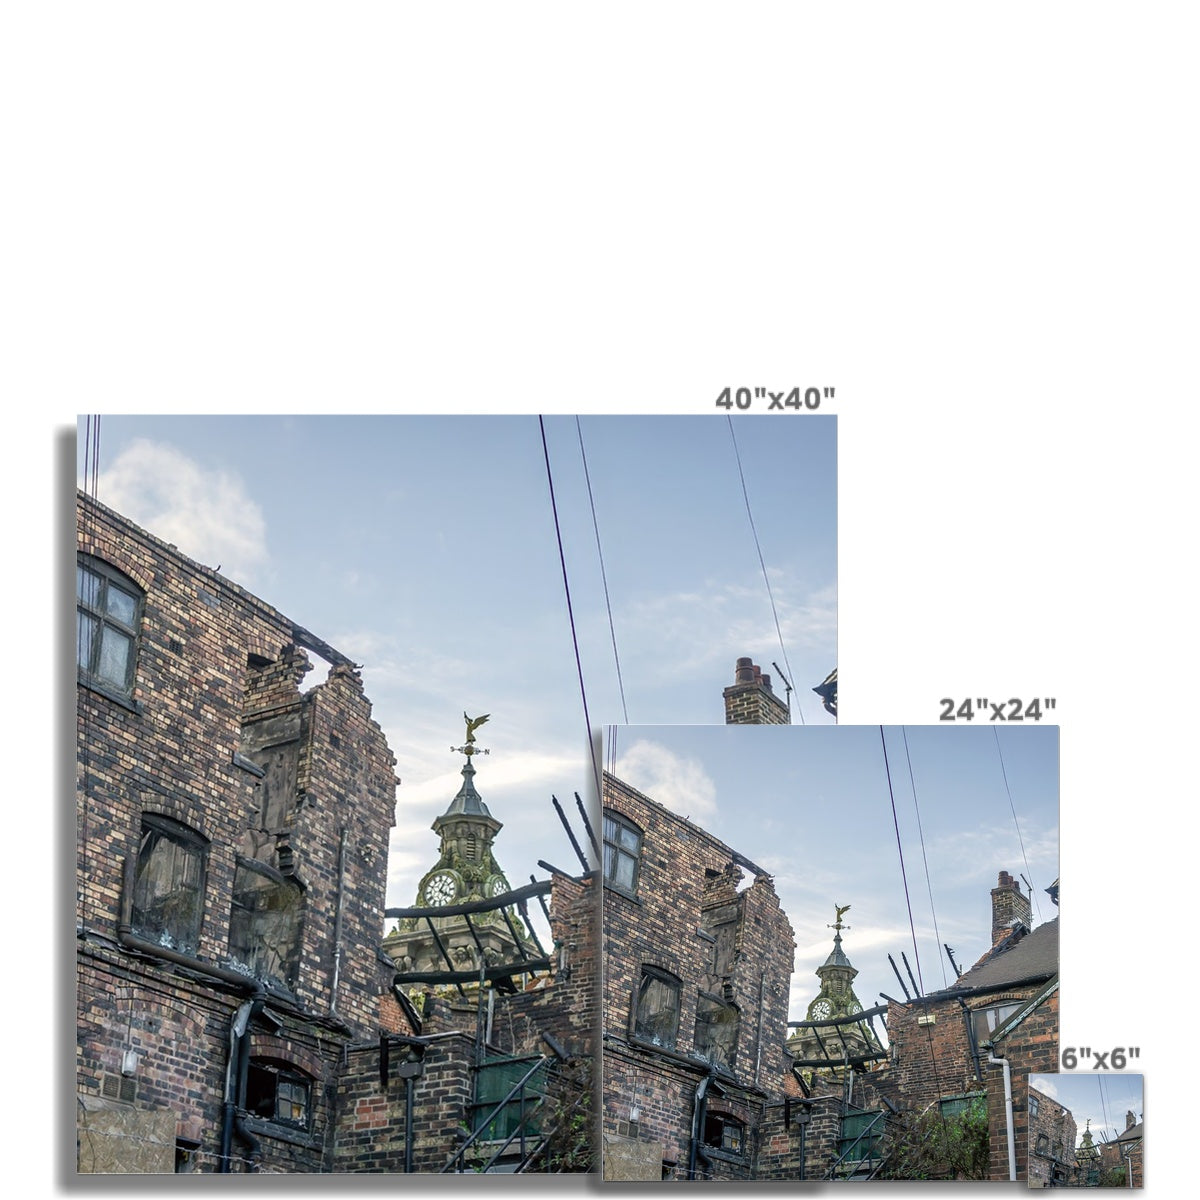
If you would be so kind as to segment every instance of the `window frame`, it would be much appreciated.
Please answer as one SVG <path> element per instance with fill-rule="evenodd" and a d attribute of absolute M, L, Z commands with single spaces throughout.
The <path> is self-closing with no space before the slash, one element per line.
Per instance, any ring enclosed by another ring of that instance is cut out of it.
<path fill-rule="evenodd" d="M 678 1043 L 682 1004 L 682 982 L 679 977 L 664 969 L 645 964 L 641 970 L 638 983 L 632 995 L 631 1029 L 633 1038 L 643 1043 L 674 1051 Z M 650 1011 L 645 1010 L 652 991 L 657 988 L 673 992 L 673 1003 L 660 1005 Z M 671 1010 L 674 1018 L 669 1036 L 664 1036 L 655 1032 L 654 1026 L 660 1023 L 661 1014 Z"/>
<path fill-rule="evenodd" d="M 254 1119 L 306 1134 L 311 1132 L 313 1117 L 313 1077 L 287 1060 L 265 1055 L 252 1055 L 247 1066 L 245 1110 Z M 303 1119 L 280 1115 L 280 1106 L 285 1086 L 293 1097 L 294 1090 L 301 1090 L 303 1099 Z M 259 1097 L 251 1107 L 250 1091 L 254 1072 L 259 1078 L 268 1077 L 275 1080 L 269 1096 L 264 1088 Z M 269 1098 L 272 1111 L 269 1115 L 261 1110 L 263 1102 Z"/>
<path fill-rule="evenodd" d="M 130 900 L 130 925 L 134 934 L 142 939 L 191 956 L 198 954 L 204 916 L 209 840 L 196 830 L 165 814 L 148 812 L 142 814 L 132 896 Z M 172 898 L 185 891 L 193 892 L 195 899 L 189 929 L 183 930 L 169 921 L 151 921 L 147 919 L 152 906 L 145 902 L 143 889 L 148 880 L 147 872 L 159 845 L 163 840 L 171 844 L 184 863 L 194 863 L 195 878 L 190 884 L 185 880 L 165 894 L 165 903 L 170 904 Z M 146 841 L 152 835 L 153 842 Z"/>
<path fill-rule="evenodd" d="M 246 971 L 250 977 L 292 989 L 296 986 L 303 949 L 305 888 L 296 878 L 284 875 L 260 860 L 238 856 L 235 863 L 233 889 L 230 895 L 230 916 L 228 949 L 230 961 L 236 969 Z M 285 971 L 281 974 L 270 973 L 261 955 L 243 953 L 249 948 L 268 944 L 259 927 L 263 913 L 276 910 L 244 904 L 241 899 L 245 889 L 241 882 L 243 871 L 265 880 L 275 894 L 288 893 L 294 902 L 292 936 L 285 956 L 280 956 Z"/>
<path fill-rule="evenodd" d="M 746 1157 L 747 1133 L 747 1122 L 728 1113 L 706 1111 L 701 1138 L 702 1144 L 710 1151 L 718 1151 L 725 1155 L 740 1159 Z"/>
<path fill-rule="evenodd" d="M 131 577 L 102 559 L 81 552 L 77 554 L 76 625 L 77 678 L 79 683 L 111 699 L 136 708 L 133 696 L 136 685 L 146 593 Z M 101 672 L 106 635 L 127 639 L 129 646 L 124 680 L 119 682 Z M 108 597 L 113 588 L 133 601 L 133 613 L 130 622 L 109 609 Z M 83 576 L 85 572 L 98 581 L 95 595 L 84 595 Z M 86 664 L 80 661 L 83 655 L 85 621 L 91 627 Z"/>
<path fill-rule="evenodd" d="M 645 833 L 641 828 L 629 818 L 613 809 L 605 808 L 603 812 L 603 859 L 602 870 L 604 886 L 612 888 L 628 896 L 636 896 L 639 880 Z M 622 860 L 632 861 L 631 881 L 627 884 L 616 877 L 616 869 Z M 629 834 L 636 838 L 636 851 L 632 851 L 627 844 L 623 844 L 620 839 L 622 834 Z M 610 837 L 609 830 L 610 820 L 616 827 L 615 836 Z M 610 872 L 610 850 L 612 857 L 612 868 Z"/>
<path fill-rule="evenodd" d="M 736 1062 L 741 1024 L 741 1012 L 737 1005 L 709 992 L 699 990 L 697 998 L 693 1044 L 696 1054 L 718 1069 L 732 1073 Z M 728 1039 L 728 1055 L 724 1058 L 720 1058 L 711 1053 L 715 1042 L 719 1045 L 720 1041 L 710 1036 L 701 1044 L 701 1030 L 709 1033 L 718 1026 L 732 1027 L 732 1034 Z"/>

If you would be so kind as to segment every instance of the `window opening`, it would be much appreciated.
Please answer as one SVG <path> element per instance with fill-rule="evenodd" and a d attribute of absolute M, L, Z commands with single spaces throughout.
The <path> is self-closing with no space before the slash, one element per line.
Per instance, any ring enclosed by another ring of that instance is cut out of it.
<path fill-rule="evenodd" d="M 140 629 L 143 605 L 142 592 L 133 581 L 101 561 L 81 555 L 77 562 L 77 664 L 81 680 L 125 697 L 132 695 L 135 676 L 137 641 Z"/>
<path fill-rule="evenodd" d="M 169 818 L 155 814 L 143 814 L 132 910 L 132 928 L 138 936 L 186 954 L 195 954 L 198 948 L 203 905 L 205 867 L 208 843 L 199 833 Z"/>
<path fill-rule="evenodd" d="M 703 1141 L 706 1145 L 723 1150 L 731 1154 L 742 1155 L 745 1139 L 745 1128 L 743 1123 L 735 1118 L 716 1113 L 708 1112 L 705 1117 Z"/>
<path fill-rule="evenodd" d="M 634 1033 L 637 1037 L 668 1049 L 675 1047 L 678 1030 L 680 1002 L 680 981 L 667 973 L 644 967 L 638 991 Z"/>
<path fill-rule="evenodd" d="M 231 909 L 229 946 L 231 958 L 247 969 L 257 978 L 276 981 L 292 988 L 297 978 L 302 923 L 303 891 L 296 882 L 285 878 L 263 864 L 243 859 L 237 865 Z"/>
<path fill-rule="evenodd" d="M 638 828 L 617 814 L 606 811 L 604 815 L 604 876 L 607 881 L 632 894 L 636 890 L 637 870 L 640 857 L 642 834 Z"/>
<path fill-rule="evenodd" d="M 309 1125 L 311 1088 L 310 1078 L 283 1061 L 265 1058 L 252 1058 L 248 1066 L 246 1089 L 246 1110 L 252 1115 L 294 1128 L 307 1130 Z"/>
<path fill-rule="evenodd" d="M 741 1015 L 735 1006 L 724 1002 L 717 997 L 701 992 L 698 996 L 694 1040 L 696 1052 L 715 1066 L 731 1070 L 734 1062 Z"/>

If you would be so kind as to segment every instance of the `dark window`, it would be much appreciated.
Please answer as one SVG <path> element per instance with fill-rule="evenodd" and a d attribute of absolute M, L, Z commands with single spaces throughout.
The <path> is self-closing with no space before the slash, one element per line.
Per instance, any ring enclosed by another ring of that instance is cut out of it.
<path fill-rule="evenodd" d="M 696 1052 L 715 1066 L 732 1069 L 735 1055 L 740 1019 L 740 1015 L 736 1006 L 725 1003 L 717 997 L 702 992 L 698 997 L 694 1040 Z"/>
<path fill-rule="evenodd" d="M 248 1066 L 246 1090 L 246 1109 L 251 1115 L 303 1130 L 308 1130 L 310 1117 L 311 1078 L 283 1061 L 266 1058 L 252 1058 Z"/>
<path fill-rule="evenodd" d="M 203 906 L 205 867 L 208 843 L 199 833 L 167 817 L 146 813 L 143 817 L 132 908 L 132 927 L 137 936 L 185 954 L 195 954 L 198 947 Z"/>
<path fill-rule="evenodd" d="M 1033 1095 L 1030 1095 L 1028 1103 L 1028 1111 L 1030 1117 L 1035 1117 L 1038 1115 L 1039 1107 L 1039 1098 Z"/>
<path fill-rule="evenodd" d="M 678 1032 L 680 1001 L 680 981 L 673 976 L 653 968 L 644 968 L 638 990 L 634 1032 L 637 1037 L 668 1049 L 675 1047 Z"/>
<path fill-rule="evenodd" d="M 230 956 L 257 978 L 276 981 L 290 987 L 295 985 L 299 961 L 303 893 L 299 885 L 260 863 L 239 859 L 235 877 L 230 923 Z"/>
<path fill-rule="evenodd" d="M 642 834 L 638 828 L 624 818 L 607 810 L 604 814 L 604 877 L 606 881 L 630 893 L 636 890 L 638 867 L 641 851 Z"/>
<path fill-rule="evenodd" d="M 77 562 L 77 662 L 80 680 L 124 697 L 131 696 L 134 686 L 138 639 L 142 613 L 142 592 L 133 581 L 100 560 L 80 555 Z"/>
<path fill-rule="evenodd" d="M 731 1154 L 742 1155 L 745 1142 L 745 1125 L 735 1118 L 710 1112 L 705 1116 L 703 1141 L 706 1145 L 723 1150 Z"/>
<path fill-rule="evenodd" d="M 1036 1145 L 1035 1149 L 1037 1153 L 1044 1154 L 1047 1152 L 1049 1145 L 1048 1135 L 1044 1133 L 1039 1133 L 1037 1137 Z"/>

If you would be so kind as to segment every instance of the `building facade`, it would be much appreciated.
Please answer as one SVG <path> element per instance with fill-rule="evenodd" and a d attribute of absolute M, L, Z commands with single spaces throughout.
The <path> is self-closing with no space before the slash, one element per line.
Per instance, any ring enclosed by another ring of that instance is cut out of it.
<path fill-rule="evenodd" d="M 782 1103 L 787 1058 L 783 1044 L 795 938 L 768 874 L 710 834 L 608 774 L 604 779 L 604 915 L 603 1172 L 606 1179 L 753 1179 L 768 1105 Z"/>
<path fill-rule="evenodd" d="M 83 494 L 77 497 L 77 1170 L 82 1173 L 285 1173 L 522 1170 L 588 1171 L 595 1159 L 592 1063 L 598 1019 L 598 891 L 593 874 L 562 875 L 510 892 L 490 850 L 498 827 L 469 779 L 437 825 L 442 853 L 418 895 L 425 929 L 457 908 L 475 908 L 463 926 L 504 931 L 475 943 L 462 964 L 419 957 L 429 948 L 417 938 L 408 961 L 383 953 L 388 845 L 396 805 L 396 764 L 353 661 L 258 598 Z M 503 914 L 532 900 L 544 905 L 554 945 L 538 948 L 526 921 L 513 928 Z M 330 666 L 325 682 L 302 686 L 317 661 Z M 463 884 L 462 895 L 438 889 L 438 872 Z M 436 976 L 413 1002 L 413 974 Z M 476 987 L 459 987 L 459 966 Z"/>
<path fill-rule="evenodd" d="M 336 1141 L 335 1093 L 343 1051 L 357 1040 L 378 1037 L 378 1003 L 389 977 L 379 954 L 389 833 L 395 819 L 396 764 L 350 660 L 229 580 L 81 494 L 77 508 L 78 747 L 77 780 L 77 937 L 79 1170 L 83 1171 L 328 1170 Z M 302 691 L 312 654 L 331 665 L 327 681 Z"/>

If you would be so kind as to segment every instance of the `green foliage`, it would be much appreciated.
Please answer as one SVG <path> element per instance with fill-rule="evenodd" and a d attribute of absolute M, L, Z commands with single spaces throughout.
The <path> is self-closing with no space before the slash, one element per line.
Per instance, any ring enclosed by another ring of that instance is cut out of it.
<path fill-rule="evenodd" d="M 574 1059 L 559 1072 L 559 1096 L 546 1123 L 547 1127 L 553 1129 L 545 1153 L 546 1171 L 554 1173 L 588 1173 L 594 1171 L 597 1165 L 595 1122 L 593 1112 L 593 1081 L 590 1059 Z"/>
<path fill-rule="evenodd" d="M 943 1116 L 936 1106 L 919 1115 L 902 1114 L 891 1123 L 884 1147 L 886 1165 L 878 1178 L 897 1179 L 986 1179 L 988 1174 L 989 1148 L 987 1109 L 983 1097 L 973 1097 L 963 1111 L 951 1116 Z"/>

